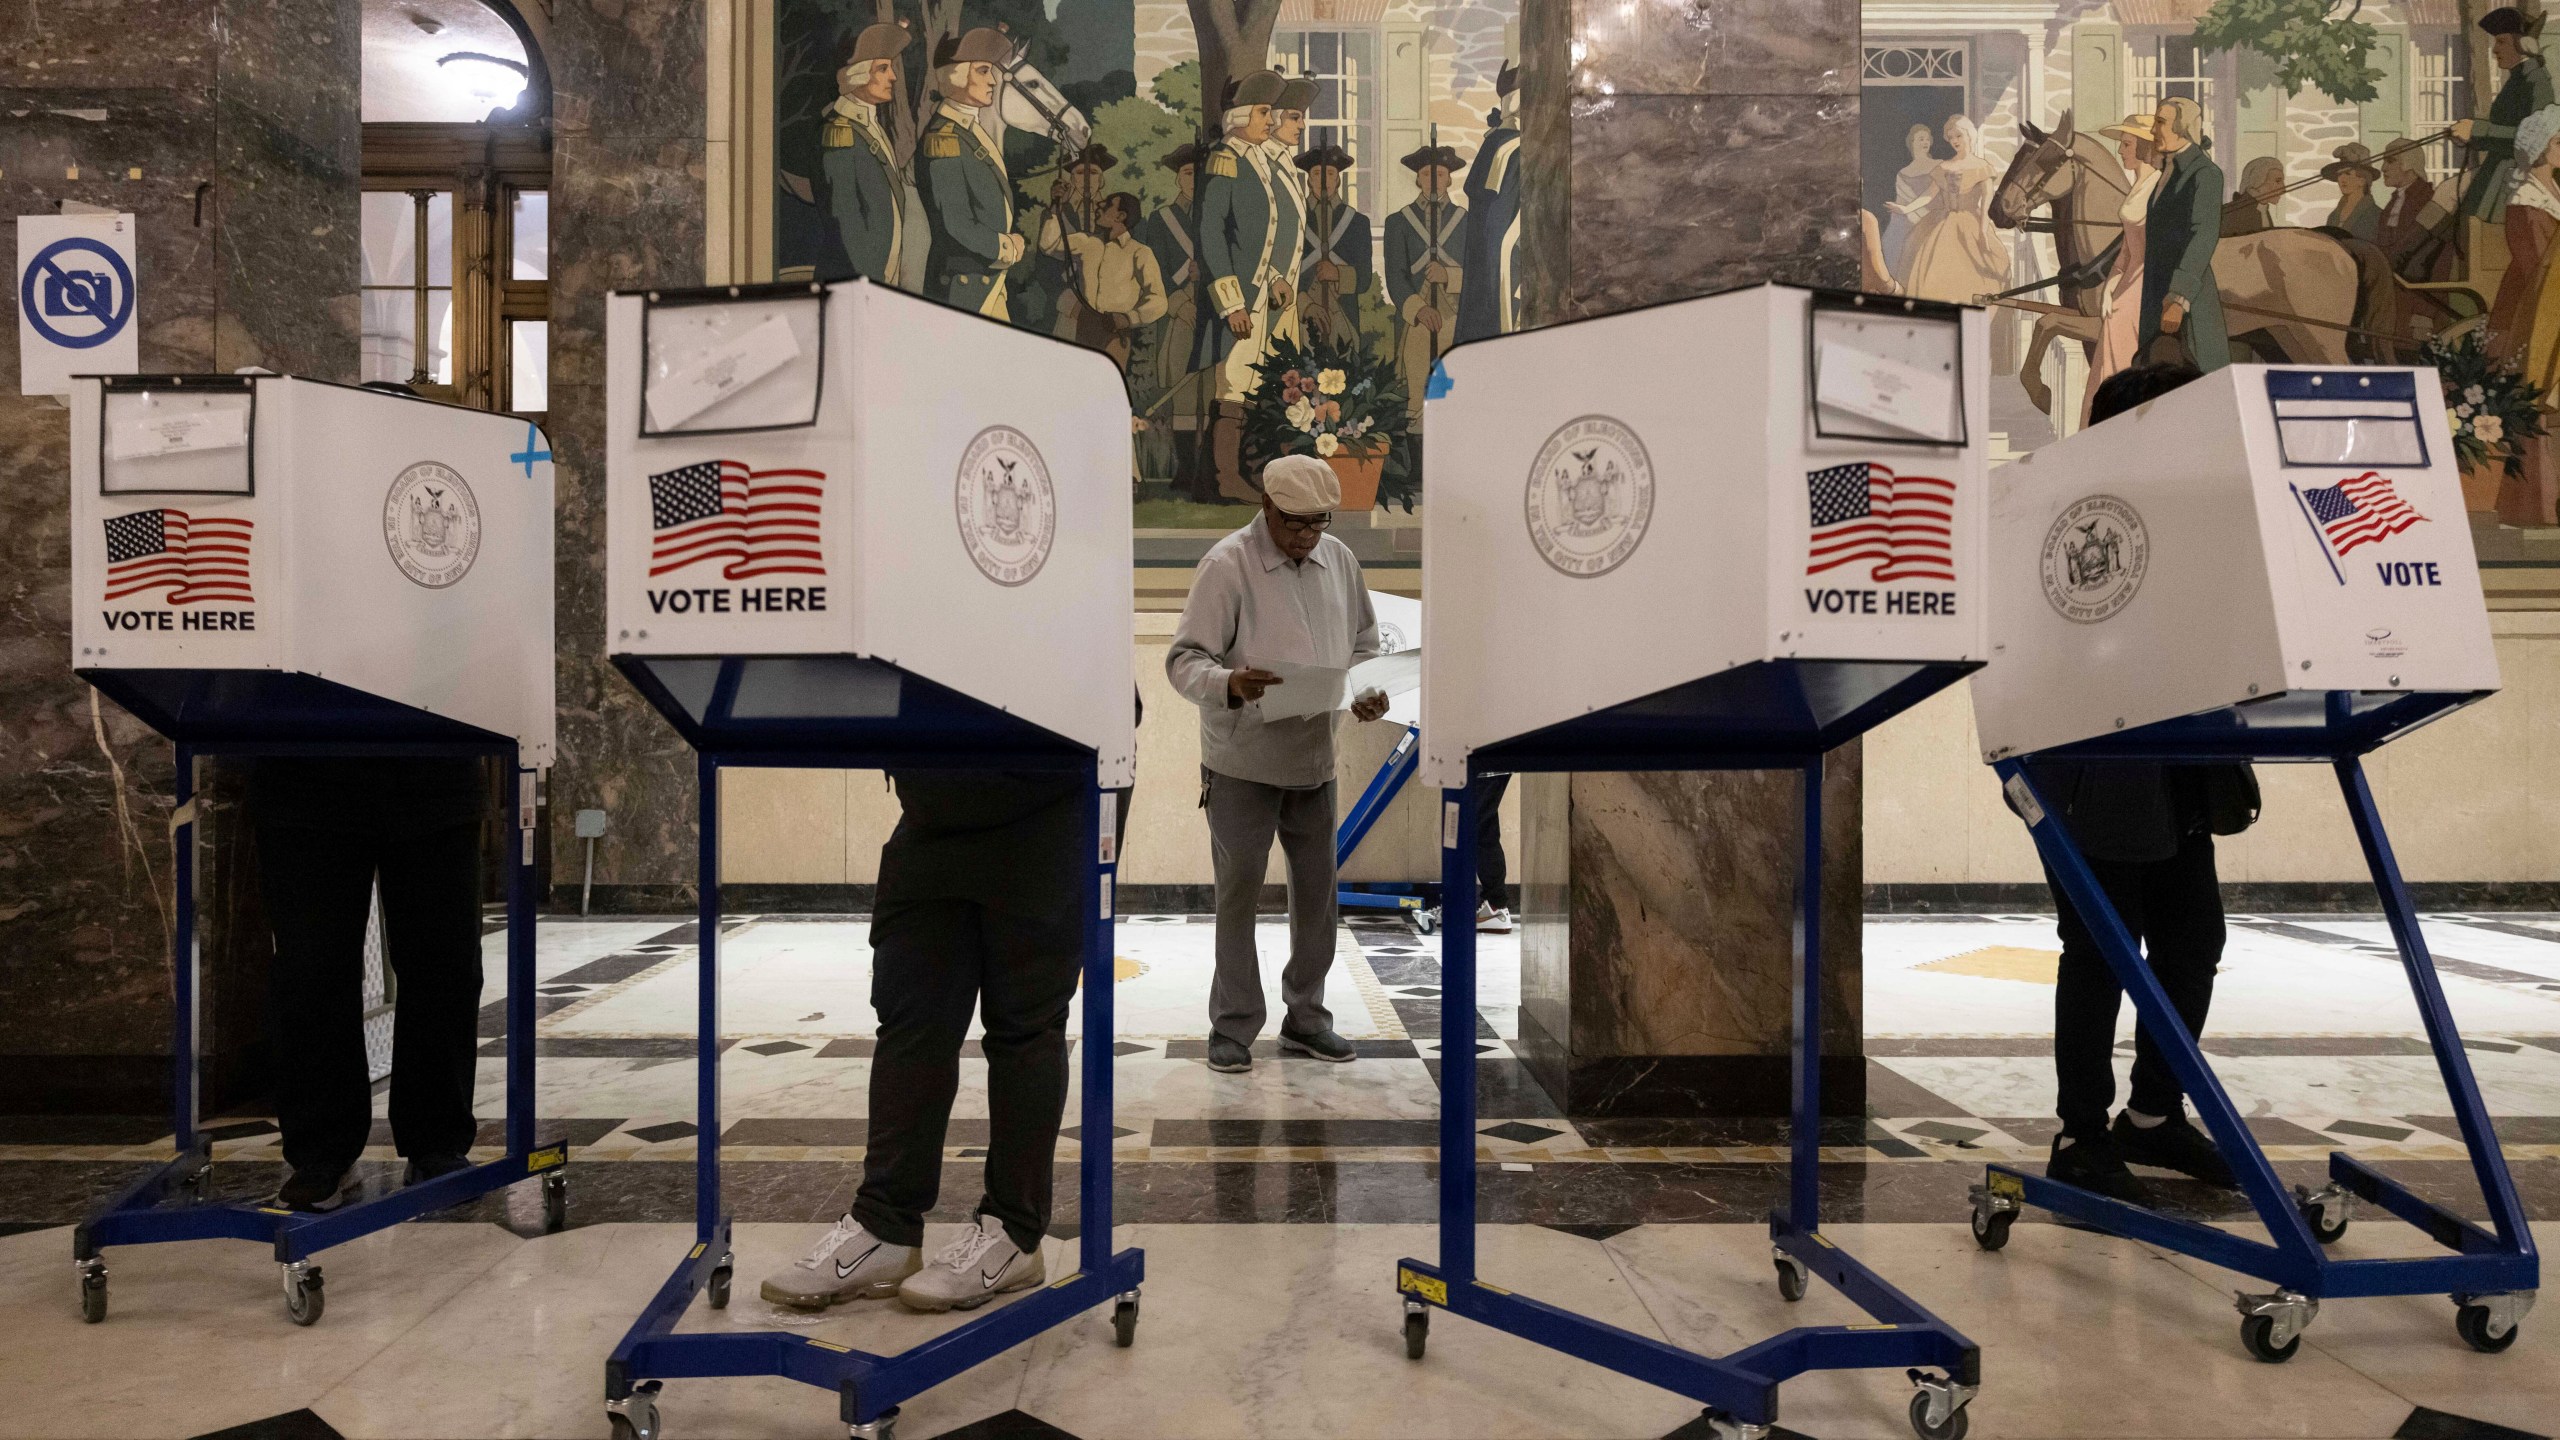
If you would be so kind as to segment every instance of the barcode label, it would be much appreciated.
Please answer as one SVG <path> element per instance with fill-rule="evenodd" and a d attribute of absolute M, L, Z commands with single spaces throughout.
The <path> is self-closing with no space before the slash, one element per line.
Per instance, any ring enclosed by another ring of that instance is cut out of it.
<path fill-rule="evenodd" d="M 2046 815 L 2022 773 L 2013 773 L 2005 783 L 2005 789 L 2012 805 L 2031 828 L 2043 823 Z"/>
<path fill-rule="evenodd" d="M 1441 845 L 1442 849 L 1454 849 L 1458 844 L 1461 805 L 1454 801 L 1446 801 L 1444 805 Z"/>

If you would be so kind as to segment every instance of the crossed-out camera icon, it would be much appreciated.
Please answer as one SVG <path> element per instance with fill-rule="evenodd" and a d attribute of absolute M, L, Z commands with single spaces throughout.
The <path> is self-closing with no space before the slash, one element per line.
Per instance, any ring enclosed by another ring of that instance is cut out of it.
<path fill-rule="evenodd" d="M 113 278 L 101 270 L 48 270 L 42 277 L 42 313 L 51 317 L 85 316 L 102 321 L 111 321 L 116 311 Z"/>

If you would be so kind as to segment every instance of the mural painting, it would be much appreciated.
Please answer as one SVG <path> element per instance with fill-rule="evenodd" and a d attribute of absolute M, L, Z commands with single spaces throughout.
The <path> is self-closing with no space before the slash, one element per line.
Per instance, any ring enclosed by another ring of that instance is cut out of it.
<path fill-rule="evenodd" d="M 1419 497 L 1418 417 L 1431 365 L 1453 342 L 1517 325 L 1520 171 L 1515 121 L 1517 0 L 775 0 L 772 273 L 782 279 L 862 276 L 1092 347 L 1110 356 L 1126 378 L 1140 425 L 1134 494 L 1142 527 L 1229 529 L 1258 498 L 1251 477 L 1276 453 L 1317 454 L 1343 478 L 1346 511 L 1409 512 Z"/>
<path fill-rule="evenodd" d="M 2560 447 L 2543 434 L 2560 389 L 2560 110 L 2542 51 L 2541 8 L 2449 0 L 1868 0 L 1863 9 L 1860 142 L 1866 284 L 1870 289 L 1995 306 L 1994 428 L 2010 451 L 2028 450 L 2085 423 L 2089 394 L 2109 374 L 2145 359 L 2180 358 L 2204 367 L 2250 362 L 2435 364 L 2442 371 L 2470 506 L 2510 526 L 2550 526 L 2560 491 Z"/>

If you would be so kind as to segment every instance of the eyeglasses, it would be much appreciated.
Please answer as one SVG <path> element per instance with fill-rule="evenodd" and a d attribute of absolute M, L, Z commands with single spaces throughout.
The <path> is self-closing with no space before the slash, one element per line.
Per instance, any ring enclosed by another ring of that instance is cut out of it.
<path fill-rule="evenodd" d="M 1330 512 L 1309 516 L 1299 516 L 1278 510 L 1275 505 L 1272 511 L 1278 525 L 1282 528 L 1308 534 L 1321 533 L 1329 528 L 1333 518 Z"/>

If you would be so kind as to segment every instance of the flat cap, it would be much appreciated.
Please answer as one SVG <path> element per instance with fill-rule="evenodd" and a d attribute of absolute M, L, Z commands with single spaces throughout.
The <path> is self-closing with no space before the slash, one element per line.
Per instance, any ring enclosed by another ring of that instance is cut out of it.
<path fill-rule="evenodd" d="M 1264 494 L 1282 511 L 1301 516 L 1329 513 L 1338 507 L 1341 500 L 1341 483 L 1331 467 L 1312 455 L 1294 454 L 1277 457 L 1266 464 L 1261 475 Z"/>

